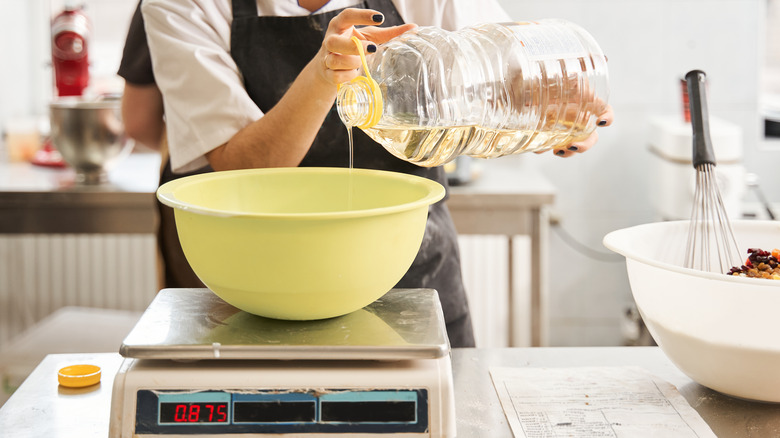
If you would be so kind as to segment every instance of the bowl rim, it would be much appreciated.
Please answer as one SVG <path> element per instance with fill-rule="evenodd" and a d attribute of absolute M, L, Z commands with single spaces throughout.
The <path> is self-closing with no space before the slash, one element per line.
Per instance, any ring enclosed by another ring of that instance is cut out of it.
<path fill-rule="evenodd" d="M 430 179 L 414 175 L 391 171 L 373 169 L 332 167 L 281 167 L 277 168 L 263 168 L 217 171 L 182 177 L 166 183 L 159 187 L 156 194 L 159 201 L 165 205 L 179 210 L 217 217 L 231 217 L 312 220 L 355 218 L 384 215 L 411 210 L 436 203 L 444 198 L 446 190 L 440 183 Z M 178 188 L 203 179 L 221 179 L 237 175 L 287 173 L 297 173 L 330 174 L 352 172 L 358 174 L 379 175 L 386 178 L 406 181 L 426 189 L 427 194 L 419 199 L 407 203 L 385 207 L 345 211 L 294 213 L 265 213 L 232 211 L 199 206 L 185 202 L 177 198 L 174 193 Z"/>
<path fill-rule="evenodd" d="M 110 98 L 105 98 L 87 99 L 79 97 L 74 97 L 68 96 L 66 97 L 59 97 L 49 102 L 49 109 L 54 110 L 68 109 L 75 110 L 110 109 L 120 109 L 122 100 Z"/>
<path fill-rule="evenodd" d="M 664 227 L 670 228 L 683 226 L 687 228 L 689 224 L 689 220 L 678 220 L 674 221 L 654 222 L 636 225 L 610 232 L 604 236 L 602 242 L 605 247 L 632 260 L 661 269 L 683 274 L 719 281 L 728 281 L 762 287 L 780 287 L 780 280 L 760 279 L 728 275 L 721 273 L 702 271 L 655 260 L 637 253 L 637 252 L 616 243 L 617 237 L 624 235 L 641 228 Z M 731 225 L 749 223 L 763 227 L 780 227 L 780 222 L 768 220 L 749 220 L 732 220 Z M 755 280 L 768 280 L 763 282 L 759 282 Z"/>

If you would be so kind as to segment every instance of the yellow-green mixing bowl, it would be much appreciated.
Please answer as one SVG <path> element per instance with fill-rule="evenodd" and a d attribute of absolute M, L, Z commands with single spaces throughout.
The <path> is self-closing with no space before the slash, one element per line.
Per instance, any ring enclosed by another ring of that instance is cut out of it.
<path fill-rule="evenodd" d="M 178 234 L 187 260 L 204 284 L 225 301 L 244 311 L 271 318 L 302 320 L 320 319 L 346 314 L 370 304 L 391 289 L 402 277 L 411 265 L 422 242 L 429 206 L 443 198 L 445 189 L 434 181 L 406 174 L 375 170 L 336 168 L 275 168 L 216 172 L 186 177 L 162 185 L 157 192 L 158 200 L 174 209 Z"/>

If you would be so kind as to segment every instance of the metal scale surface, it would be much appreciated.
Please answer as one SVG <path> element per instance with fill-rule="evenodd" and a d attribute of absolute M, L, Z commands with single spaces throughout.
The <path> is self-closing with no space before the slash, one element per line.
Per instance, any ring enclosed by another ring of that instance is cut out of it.
<path fill-rule="evenodd" d="M 175 436 L 182 437 L 229 437 L 273 434 L 284 436 L 313 436 L 332 437 L 352 433 L 362 436 L 455 437 L 454 395 L 449 346 L 437 292 L 429 289 L 395 289 L 367 307 L 347 315 L 319 321 L 285 321 L 262 318 L 233 308 L 207 289 L 164 289 L 159 293 L 119 349 L 125 359 L 114 381 L 109 434 L 113 437 Z"/>

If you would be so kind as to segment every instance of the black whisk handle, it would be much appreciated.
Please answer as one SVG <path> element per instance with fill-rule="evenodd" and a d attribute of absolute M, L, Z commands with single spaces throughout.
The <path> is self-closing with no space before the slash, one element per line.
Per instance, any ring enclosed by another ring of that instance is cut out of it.
<path fill-rule="evenodd" d="M 709 164 L 715 165 L 716 161 L 711 141 L 709 127 L 709 120 L 706 89 L 706 74 L 700 70 L 692 70 L 685 75 L 688 90 L 691 121 L 693 133 L 693 167 L 697 169 L 700 165 Z"/>

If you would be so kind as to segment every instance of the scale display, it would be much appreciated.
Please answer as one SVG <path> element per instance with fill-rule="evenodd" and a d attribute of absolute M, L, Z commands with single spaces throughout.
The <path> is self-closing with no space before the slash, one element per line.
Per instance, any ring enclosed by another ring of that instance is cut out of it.
<path fill-rule="evenodd" d="M 137 395 L 135 434 L 173 434 L 290 433 L 383 433 L 426 432 L 428 428 L 428 393 L 426 389 L 372 390 L 318 389 L 305 391 L 299 390 L 282 391 L 278 390 L 235 391 L 219 390 L 198 391 L 166 390 L 138 390 Z"/>
<path fill-rule="evenodd" d="M 158 425 L 195 424 L 228 424 L 230 411 L 230 395 L 226 393 L 214 392 L 202 392 L 198 393 L 170 394 L 158 394 Z"/>

